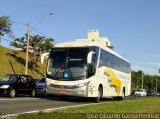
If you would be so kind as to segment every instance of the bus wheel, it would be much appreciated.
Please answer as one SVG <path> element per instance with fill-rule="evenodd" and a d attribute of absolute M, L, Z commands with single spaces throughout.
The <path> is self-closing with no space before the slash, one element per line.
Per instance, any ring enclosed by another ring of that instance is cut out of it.
<path fill-rule="evenodd" d="M 99 103 L 101 101 L 102 95 L 102 88 L 100 86 L 98 89 L 98 95 L 94 100 L 94 102 Z"/>
<path fill-rule="evenodd" d="M 126 98 L 125 97 L 125 90 L 123 90 L 122 95 L 122 99 Z"/>
<path fill-rule="evenodd" d="M 118 97 L 117 96 L 117 100 L 119 100 L 119 101 L 124 99 L 125 97 L 125 90 L 123 88 L 122 95 Z"/>
<path fill-rule="evenodd" d="M 125 90 L 123 88 L 121 99 L 122 101 L 125 97 Z"/>

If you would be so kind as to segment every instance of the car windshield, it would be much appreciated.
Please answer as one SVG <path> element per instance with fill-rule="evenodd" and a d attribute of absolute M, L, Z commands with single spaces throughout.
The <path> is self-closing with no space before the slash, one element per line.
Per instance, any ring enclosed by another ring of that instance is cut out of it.
<path fill-rule="evenodd" d="M 143 90 L 136 90 L 139 92 L 143 92 Z"/>
<path fill-rule="evenodd" d="M 150 90 L 147 92 L 151 93 L 155 93 L 155 91 L 154 90 Z"/>
<path fill-rule="evenodd" d="M 9 82 L 15 82 L 17 78 L 15 77 L 17 76 L 11 75 L 7 75 L 3 76 L 0 80 L 0 81 Z"/>
<path fill-rule="evenodd" d="M 48 65 L 47 73 L 47 77 L 58 80 L 77 80 L 86 78 L 87 62 L 87 55 L 89 51 L 89 48 L 55 48 L 54 50 L 53 48 L 50 54 Z"/>

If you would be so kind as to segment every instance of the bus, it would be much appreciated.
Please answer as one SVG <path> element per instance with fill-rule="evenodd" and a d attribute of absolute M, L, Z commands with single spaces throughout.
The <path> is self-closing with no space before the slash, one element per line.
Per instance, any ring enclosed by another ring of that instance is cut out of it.
<path fill-rule="evenodd" d="M 49 53 L 44 53 L 41 58 L 41 62 L 43 63 L 44 57 L 48 57 L 47 64 L 48 62 L 46 73 L 46 94 L 54 94 L 71 96 L 84 97 L 92 98 L 96 102 L 100 102 L 101 99 L 107 97 L 112 97 L 118 99 L 122 99 L 126 96 L 130 96 L 131 86 L 131 73 L 130 64 L 127 60 L 117 53 L 112 49 L 111 44 L 108 38 L 103 37 L 99 37 L 99 31 L 92 31 L 88 33 L 88 39 L 78 39 L 75 41 L 61 43 L 57 44 L 53 47 Z"/>

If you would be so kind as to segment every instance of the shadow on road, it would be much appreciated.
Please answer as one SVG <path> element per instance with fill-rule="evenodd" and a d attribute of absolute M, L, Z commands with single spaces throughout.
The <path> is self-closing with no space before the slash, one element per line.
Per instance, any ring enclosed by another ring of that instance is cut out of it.
<path fill-rule="evenodd" d="M 48 96 L 44 95 L 38 95 L 37 98 L 39 98 L 47 100 L 60 101 L 73 102 L 77 103 L 78 102 L 84 102 L 88 103 L 89 101 L 89 103 L 94 102 L 93 98 L 80 97 L 70 96 L 55 95 L 46 95 Z M 118 101 L 112 98 L 104 98 L 100 101 L 104 102 L 105 101 Z"/>

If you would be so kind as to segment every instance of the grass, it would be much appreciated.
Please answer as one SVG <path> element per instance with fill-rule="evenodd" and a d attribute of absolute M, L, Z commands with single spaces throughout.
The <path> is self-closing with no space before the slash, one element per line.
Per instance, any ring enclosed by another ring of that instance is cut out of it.
<path fill-rule="evenodd" d="M 110 103 L 107 102 L 101 103 L 94 105 L 85 106 L 69 108 L 67 109 L 57 110 L 47 113 L 40 111 L 39 113 L 33 114 L 28 114 L 20 115 L 16 118 L 21 119 L 53 119 L 51 118 L 58 119 L 80 119 L 95 118 L 99 119 L 100 113 L 102 117 L 105 114 L 110 114 L 114 115 L 119 114 L 140 114 L 149 114 L 147 113 L 155 114 L 159 114 L 160 117 L 160 107 L 159 109 L 160 103 L 160 97 L 152 97 L 150 98 L 141 98 L 134 100 L 115 101 L 114 101 Z"/>
<path fill-rule="evenodd" d="M 26 54 L 23 52 L 10 49 L 6 48 L 2 46 L 0 46 L 0 77 L 4 76 L 5 74 L 14 73 L 24 73 L 25 69 L 25 60 Z M 28 72 L 28 74 L 32 75 L 35 78 L 42 78 L 45 73 L 46 66 L 41 65 L 40 61 L 38 64 L 39 68 L 38 66 L 37 70 L 33 70 L 29 69 Z"/>

